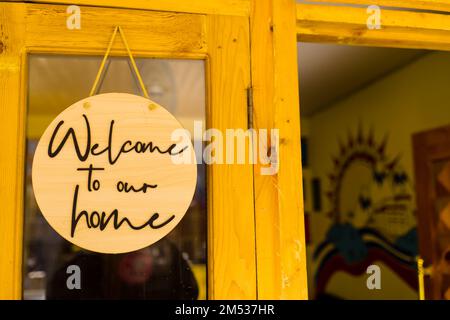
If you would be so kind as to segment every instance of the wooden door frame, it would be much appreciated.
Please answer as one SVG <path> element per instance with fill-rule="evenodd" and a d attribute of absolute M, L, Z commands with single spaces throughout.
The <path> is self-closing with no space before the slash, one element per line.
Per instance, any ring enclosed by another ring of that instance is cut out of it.
<path fill-rule="evenodd" d="M 0 3 L 1 30 L 0 35 L 0 117 L 3 121 L 0 142 L 2 149 L 0 156 L 0 201 L 2 208 L 0 219 L 0 299 L 20 299 L 22 295 L 22 259 L 24 186 L 26 125 L 27 61 L 28 54 L 37 53 L 81 55 L 103 55 L 114 27 L 121 24 L 136 57 L 183 58 L 206 60 L 205 71 L 207 81 L 206 126 L 224 131 L 228 128 L 238 128 L 247 129 L 247 89 L 250 85 L 250 48 L 248 19 L 244 17 L 208 14 L 197 14 L 111 8 L 82 7 L 82 30 L 70 30 L 66 28 L 67 6 L 55 4 Z M 253 165 L 214 165 L 208 166 L 207 189 L 209 198 L 208 205 L 208 294 L 210 299 L 253 299 L 257 298 L 253 197 Z M 112 55 L 126 55 L 126 50 L 121 42 L 115 42 Z"/>
<path fill-rule="evenodd" d="M 412 138 L 414 158 L 414 170 L 416 181 L 422 181 L 421 185 L 416 183 L 416 194 L 418 214 L 418 220 L 423 224 L 418 224 L 419 244 L 419 248 L 426 267 L 432 266 L 431 272 L 437 272 L 437 274 L 428 274 L 425 278 L 425 297 L 429 299 L 434 299 L 438 300 L 442 298 L 440 282 L 441 278 L 438 262 L 440 258 L 437 254 L 438 252 L 436 223 L 437 221 L 435 204 L 436 198 L 436 187 L 433 183 L 433 177 L 432 166 L 434 162 L 450 158 L 450 152 L 448 146 L 450 143 L 450 126 L 444 126 L 421 132 L 415 133 Z"/>
<path fill-rule="evenodd" d="M 253 89 L 253 124 L 255 128 L 280 129 L 279 172 L 273 176 L 262 176 L 257 165 L 254 169 L 254 209 L 246 208 L 254 213 L 254 222 L 237 220 L 238 236 L 244 232 L 255 230 L 254 252 L 246 253 L 247 257 L 238 251 L 240 262 L 227 276 L 229 280 L 223 280 L 235 289 L 232 293 L 221 288 L 219 292 L 210 291 L 213 280 L 209 277 L 210 298 L 307 299 L 306 252 L 304 233 L 300 143 L 300 125 L 297 75 L 295 1 L 290 0 L 191 0 L 188 4 L 181 0 L 73 0 L 69 1 L 51 0 L 32 0 L 27 3 L 59 4 L 162 11 L 202 14 L 210 20 L 246 18 L 250 31 L 251 53 L 251 81 Z M 24 139 L 24 120 L 17 111 L 5 105 L 18 105 L 24 111 L 25 99 L 11 99 L 0 106 L 0 113 L 12 121 L 8 125 L 8 134 L 0 139 L 0 144 L 8 146 L 9 157 L 0 155 L 0 169 L 5 178 L 0 180 L 0 187 L 5 190 L 0 199 L 6 199 L 5 212 L 22 213 L 22 176 L 15 174 L 23 164 L 24 146 L 16 147 L 15 143 Z M 15 252 L 0 263 L 0 281 L 6 281 L 5 289 L 0 289 L 0 297 L 20 298 L 21 256 L 21 240 L 22 216 L 17 214 L 8 214 L 0 225 L 0 232 L 6 240 L 4 247 Z M 19 42 L 12 50 L 8 47 L 9 55 L 0 56 L 0 67 L 13 72 L 4 80 L 11 88 L 10 97 L 18 97 L 20 91 L 17 87 L 25 87 L 26 57 L 27 51 L 22 49 L 24 44 Z M 9 0 L 23 6 L 16 12 L 10 12 L 16 22 L 24 21 L 26 5 L 19 0 Z M 209 58 L 206 47 L 193 54 L 187 54 L 189 47 L 179 57 Z M 100 54 L 104 48 L 93 47 L 89 49 L 91 54 Z M 247 271 L 246 264 L 252 266 L 251 257 L 255 263 L 256 270 Z M 26 29 L 22 26 L 13 32 L 24 35 Z M 252 288 L 253 278 L 256 271 L 256 293 Z M 220 265 L 220 259 L 210 259 L 210 264 Z M 29 37 L 33 38 L 33 31 L 26 28 Z M 134 50 L 137 55 L 145 56 L 145 52 Z M 223 108 L 222 112 L 232 113 L 229 108 Z M 223 206 L 230 206 L 229 202 L 223 200 Z M 35 46 L 42 48 L 42 43 L 36 42 Z M 46 52 L 52 53 L 51 43 Z M 242 285 L 249 288 L 239 292 Z M 176 56 L 175 49 L 169 56 Z M 161 51 L 159 56 L 167 57 Z M 220 229 L 218 224 L 211 227 Z M 247 240 L 253 236 L 247 234 Z M 226 193 L 221 198 L 226 199 Z"/>
<path fill-rule="evenodd" d="M 323 0 L 313 0 L 311 4 L 297 4 L 296 8 L 297 22 L 297 40 L 303 42 L 333 43 L 335 44 L 403 48 L 450 51 L 450 21 L 448 13 L 450 13 L 450 2 L 443 0 L 335 0 L 339 3 L 359 5 L 359 7 L 325 5 L 321 2 L 331 2 Z M 381 10 L 381 29 L 370 30 L 367 26 L 367 20 L 369 16 L 366 8 L 371 5 L 378 5 Z M 396 11 L 383 6 L 397 7 Z M 404 8 L 415 11 L 400 10 Z"/>

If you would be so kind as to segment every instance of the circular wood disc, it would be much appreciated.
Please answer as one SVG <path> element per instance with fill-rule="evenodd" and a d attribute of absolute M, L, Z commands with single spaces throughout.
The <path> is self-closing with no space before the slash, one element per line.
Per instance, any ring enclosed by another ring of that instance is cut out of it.
<path fill-rule="evenodd" d="M 33 159 L 32 176 L 33 188 L 38 205 L 49 224 L 65 239 L 84 249 L 104 253 L 120 253 L 134 251 L 150 245 L 164 237 L 180 222 L 190 205 L 196 186 L 197 173 L 194 150 L 188 133 L 166 109 L 143 97 L 120 93 L 110 93 L 89 97 L 74 104 L 57 116 L 45 131 L 39 142 Z"/>

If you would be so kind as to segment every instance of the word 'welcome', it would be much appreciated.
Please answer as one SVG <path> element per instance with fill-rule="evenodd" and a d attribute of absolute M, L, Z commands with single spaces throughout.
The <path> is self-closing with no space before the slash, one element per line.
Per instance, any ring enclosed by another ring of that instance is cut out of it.
<path fill-rule="evenodd" d="M 113 130 L 115 121 L 111 119 L 108 138 L 108 144 L 105 148 L 98 150 L 100 146 L 96 143 L 92 144 L 91 129 L 88 117 L 83 114 L 83 117 L 85 121 L 87 133 L 85 152 L 82 152 L 74 129 L 70 127 L 57 147 L 54 151 L 53 144 L 58 133 L 64 122 L 63 120 L 60 121 L 53 132 L 48 147 L 48 156 L 52 158 L 56 157 L 64 147 L 69 137 L 71 137 L 77 157 L 82 162 L 86 161 L 90 155 L 97 156 L 107 153 L 109 162 L 112 166 L 116 163 L 122 154 L 131 152 L 133 151 L 137 153 L 152 153 L 157 152 L 161 154 L 178 155 L 185 151 L 188 147 L 186 146 L 177 151 L 173 150 L 178 146 L 176 144 L 172 144 L 165 149 L 155 145 L 152 141 L 146 142 L 138 141 L 134 142 L 127 140 L 123 143 L 116 155 L 113 155 Z"/>
<path fill-rule="evenodd" d="M 140 154 L 151 153 L 167 154 L 171 156 L 178 155 L 185 151 L 189 147 L 177 148 L 177 144 L 172 144 L 165 148 L 159 146 L 151 141 L 147 142 L 126 140 L 120 147 L 117 152 L 113 153 L 114 129 L 114 120 L 110 120 L 108 139 L 107 145 L 103 147 L 96 143 L 92 135 L 90 121 L 84 113 L 83 116 L 86 131 L 85 146 L 86 147 L 82 148 L 74 128 L 69 126 L 59 143 L 55 143 L 57 137 L 64 124 L 63 120 L 59 121 L 52 133 L 48 146 L 47 153 L 50 158 L 54 158 L 58 156 L 71 139 L 76 156 L 80 162 L 84 162 L 88 160 L 90 156 L 99 156 L 106 153 L 109 165 L 114 166 L 122 155 L 132 152 Z M 113 209 L 108 215 L 105 211 L 99 210 L 89 210 L 83 209 L 78 211 L 80 185 L 78 183 L 74 189 L 71 217 L 71 231 L 70 236 L 73 238 L 78 225 L 82 220 L 90 230 L 92 228 L 104 231 L 110 224 L 115 231 L 124 225 L 128 226 L 131 230 L 140 230 L 148 227 L 152 229 L 159 229 L 170 223 L 176 216 L 171 214 L 166 220 L 159 222 L 160 214 L 155 211 L 144 223 L 138 224 L 134 223 L 127 217 L 119 217 L 119 209 Z M 101 184 L 99 180 L 93 178 L 94 172 L 100 170 L 104 172 L 105 168 L 94 168 L 91 163 L 88 168 L 76 168 L 77 171 L 88 171 L 86 192 L 93 192 L 99 191 Z M 158 188 L 158 184 L 151 184 L 143 183 L 141 188 L 137 188 L 124 181 L 118 181 L 116 191 L 125 193 L 134 192 L 146 193 L 148 189 Z"/>

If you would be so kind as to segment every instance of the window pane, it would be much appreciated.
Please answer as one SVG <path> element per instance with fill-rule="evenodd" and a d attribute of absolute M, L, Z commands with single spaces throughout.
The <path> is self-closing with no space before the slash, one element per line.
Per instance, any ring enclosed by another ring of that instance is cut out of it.
<path fill-rule="evenodd" d="M 198 166 L 197 189 L 189 210 L 176 228 L 166 237 L 149 247 L 130 253 L 113 255 L 90 252 L 79 248 L 66 241 L 51 228 L 40 212 L 35 200 L 31 183 L 31 166 L 34 152 L 40 136 L 55 117 L 71 104 L 88 96 L 101 61 L 101 57 L 90 57 L 31 55 L 29 59 L 29 67 L 26 170 L 24 245 L 23 294 L 25 299 L 206 299 L 206 229 L 206 170 L 203 164 Z M 136 59 L 137 64 L 151 98 L 166 108 L 193 134 L 194 121 L 205 121 L 205 87 L 204 62 L 199 60 Z M 137 80 L 127 58 L 111 58 L 107 64 L 97 93 L 122 92 L 141 95 Z M 71 265 L 79 265 L 81 273 L 81 289 L 68 290 L 67 285 L 67 268 Z"/>

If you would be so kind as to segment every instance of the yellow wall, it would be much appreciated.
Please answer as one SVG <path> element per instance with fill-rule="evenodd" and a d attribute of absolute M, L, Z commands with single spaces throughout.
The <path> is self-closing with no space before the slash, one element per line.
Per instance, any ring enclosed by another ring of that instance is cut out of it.
<path fill-rule="evenodd" d="M 312 175 L 321 178 L 323 212 L 311 214 L 312 221 L 311 230 L 313 246 L 323 240 L 332 221 L 323 214 L 329 207 L 329 202 L 324 194 L 328 187 L 328 180 L 327 176 L 333 169 L 331 156 L 338 154 L 339 147 L 338 140 L 346 141 L 349 133 L 355 135 L 360 123 L 366 137 L 370 128 L 374 129 L 375 141 L 380 142 L 385 134 L 389 134 L 386 152 L 390 157 L 401 156 L 401 164 L 410 177 L 414 179 L 411 135 L 416 132 L 450 124 L 450 54 L 438 52 L 432 52 L 405 67 L 392 73 L 333 105 L 323 111 L 305 119 L 308 128 L 310 169 Z M 382 282 L 382 290 L 378 292 L 366 290 L 358 290 L 358 297 L 367 299 L 376 298 L 395 298 L 416 299 L 417 293 L 408 287 L 398 283 L 389 275 L 390 280 Z M 354 298 L 355 291 L 345 277 L 339 276 L 341 280 L 337 278 L 330 282 L 329 291 L 343 297 Z M 313 263 L 313 269 L 317 268 Z M 365 281 L 365 276 L 361 281 Z M 365 282 L 360 283 L 365 286 Z"/>

